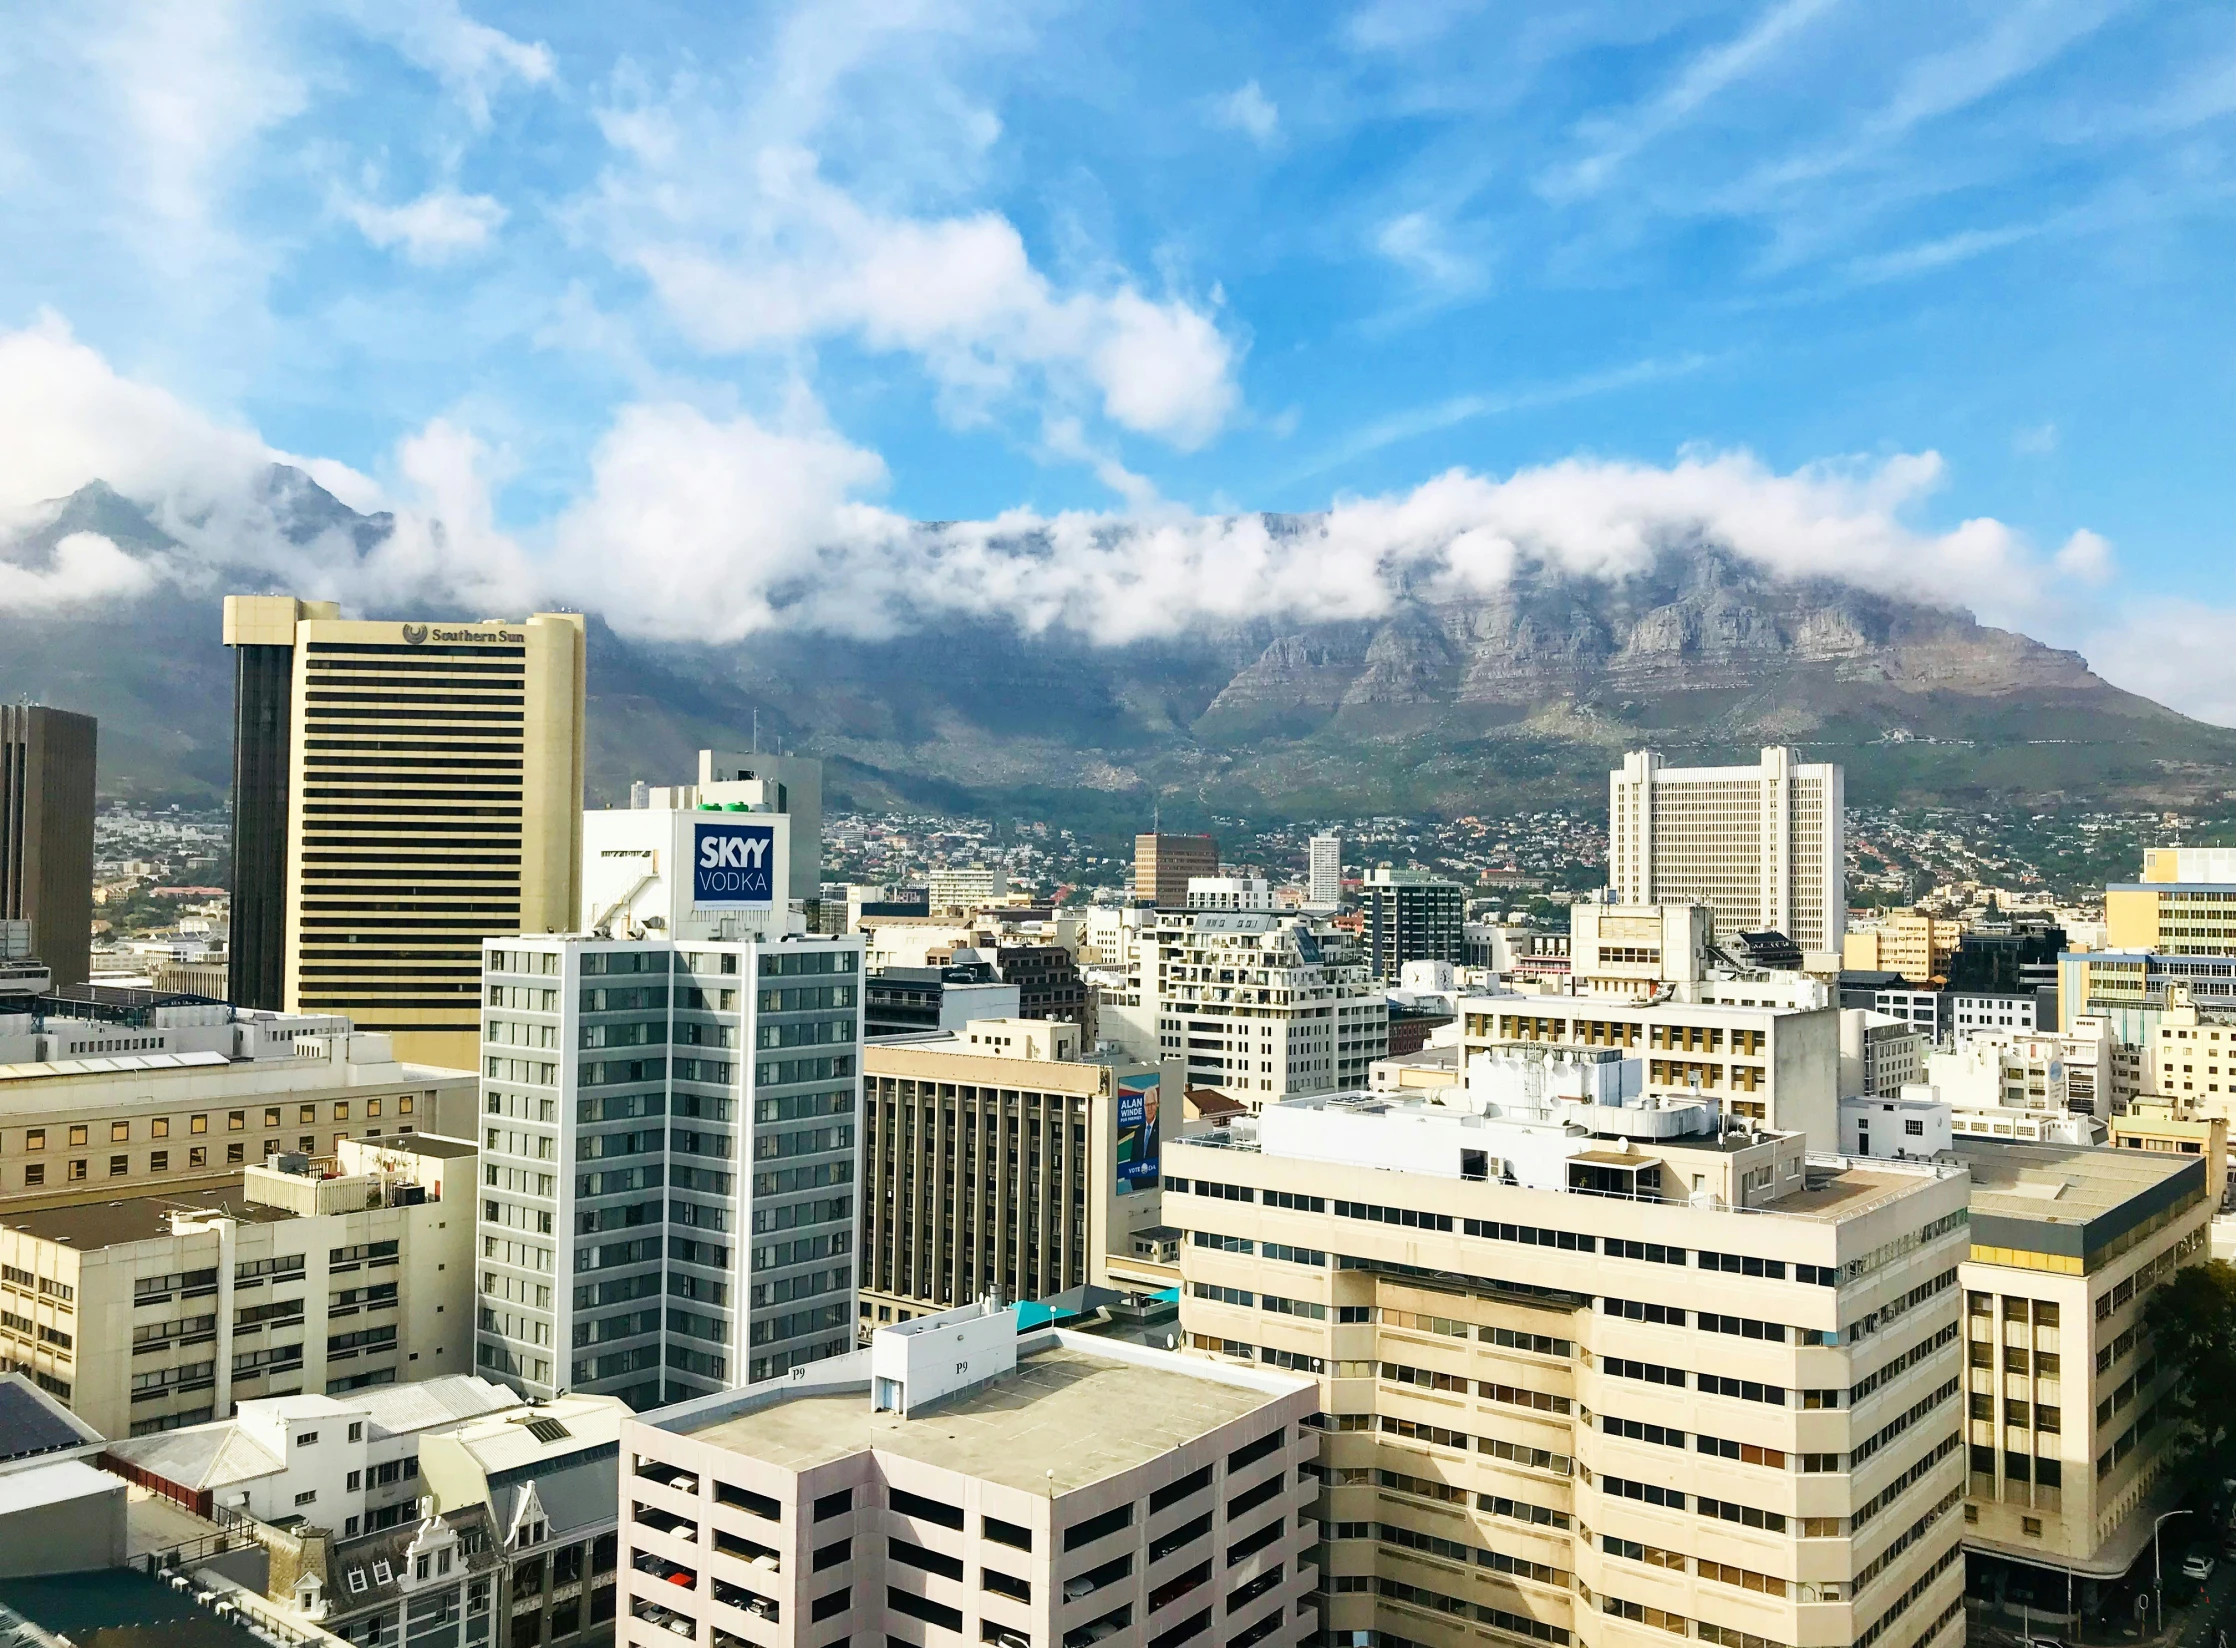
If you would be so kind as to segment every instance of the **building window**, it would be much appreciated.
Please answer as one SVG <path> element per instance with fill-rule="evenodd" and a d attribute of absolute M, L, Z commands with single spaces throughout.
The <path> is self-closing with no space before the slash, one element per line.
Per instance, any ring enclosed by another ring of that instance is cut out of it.
<path fill-rule="evenodd" d="M 71 1146 L 82 1146 L 87 1143 L 88 1131 L 86 1124 L 72 1125 L 69 1129 L 69 1142 Z"/>
<path fill-rule="evenodd" d="M 333 1114 L 333 1120 L 342 1121 L 349 1119 L 349 1105 L 347 1101 L 343 1101 L 334 1103 Z"/>
<path fill-rule="evenodd" d="M 119 1154 L 109 1157 L 109 1176 L 123 1176 L 129 1174 L 129 1159 L 128 1155 Z"/>
<path fill-rule="evenodd" d="M 228 1131 L 242 1131 L 245 1126 L 245 1112 L 241 1111 L 229 1112 L 228 1121 Z"/>
<path fill-rule="evenodd" d="M 44 1150 L 46 1137 L 44 1128 L 27 1130 L 25 1138 L 25 1150 L 30 1151 Z"/>
<path fill-rule="evenodd" d="M 237 1142 L 227 1145 L 227 1165 L 242 1165 L 245 1160 L 245 1144 Z"/>
<path fill-rule="evenodd" d="M 269 1107 L 264 1112 L 264 1127 L 269 1128 L 275 1128 L 280 1125 L 280 1110 L 276 1107 Z"/>
<path fill-rule="evenodd" d="M 190 1147 L 188 1163 L 189 1168 L 198 1168 L 207 1166 L 207 1147 Z"/>
<path fill-rule="evenodd" d="M 124 1120 L 110 1123 L 110 1136 L 111 1142 L 125 1142 L 129 1140 L 130 1132 L 130 1124 Z"/>
<path fill-rule="evenodd" d="M 304 1154 L 312 1154 L 315 1150 L 315 1137 L 311 1135 L 304 1135 L 299 1137 L 297 1150 Z"/>
<path fill-rule="evenodd" d="M 169 1155 L 168 1151 L 156 1151 L 151 1153 L 149 1166 L 152 1172 L 167 1172 Z"/>
<path fill-rule="evenodd" d="M 382 1100 L 376 1097 L 368 1100 L 366 1114 L 368 1118 L 379 1118 L 382 1114 Z"/>
<path fill-rule="evenodd" d="M 170 1129 L 168 1118 L 160 1117 L 153 1119 L 150 1125 L 152 1138 L 168 1138 Z"/>
<path fill-rule="evenodd" d="M 190 1133 L 198 1135 L 207 1133 L 207 1114 L 197 1114 L 190 1117 Z"/>
<path fill-rule="evenodd" d="M 69 1164 L 69 1180 L 73 1182 L 83 1182 L 88 1176 L 86 1159 L 73 1159 Z"/>
<path fill-rule="evenodd" d="M 33 1164 L 25 1168 L 24 1183 L 27 1188 L 42 1186 L 45 1182 L 45 1164 Z"/>
<path fill-rule="evenodd" d="M 299 1107 L 299 1125 L 315 1124 L 317 1117 L 315 1104 L 304 1104 Z"/>

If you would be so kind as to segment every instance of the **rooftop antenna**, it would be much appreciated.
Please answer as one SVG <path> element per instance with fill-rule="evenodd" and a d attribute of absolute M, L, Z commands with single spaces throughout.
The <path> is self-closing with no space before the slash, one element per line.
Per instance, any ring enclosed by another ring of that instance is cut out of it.
<path fill-rule="evenodd" d="M 752 749 L 754 753 L 758 753 L 758 710 L 757 705 L 753 711 L 752 734 Z"/>

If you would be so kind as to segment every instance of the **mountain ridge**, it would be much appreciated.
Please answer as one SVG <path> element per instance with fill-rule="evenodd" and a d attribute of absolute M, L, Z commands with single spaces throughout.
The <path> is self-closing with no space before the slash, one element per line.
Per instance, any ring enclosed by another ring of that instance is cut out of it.
<path fill-rule="evenodd" d="M 628 637 L 591 618 L 590 788 L 595 801 L 686 771 L 699 745 L 735 741 L 758 711 L 763 738 L 827 757 L 838 802 L 1119 816 L 1160 796 L 1215 811 L 1302 816 L 1476 810 L 1602 795 L 1606 768 L 1623 748 L 1652 744 L 1677 759 L 1742 760 L 1761 742 L 1787 742 L 1848 766 L 1850 795 L 1878 800 L 2197 804 L 2236 789 L 2236 736 L 2103 682 L 2079 656 L 1949 609 L 1828 578 L 1780 578 L 1713 544 L 1669 545 L 1642 570 L 1615 578 L 1526 564 L 1499 590 L 1466 596 L 1400 587 L 1381 617 L 1310 623 L 1263 618 L 1117 647 L 979 618 L 868 642 L 780 628 L 728 645 Z M 197 554 L 144 506 L 96 480 L 0 547 L 0 567 L 45 573 L 72 532 L 97 532 L 155 573 L 148 588 L 85 606 L 0 610 L 0 689 L 100 714 L 105 795 L 222 796 L 229 774 L 230 666 L 218 638 L 222 595 L 284 586 L 288 554 L 312 580 L 364 561 L 390 539 L 393 518 L 355 512 L 300 469 L 270 465 L 248 503 L 267 536 L 232 555 Z M 226 530 L 211 518 L 179 525 L 205 540 Z"/>

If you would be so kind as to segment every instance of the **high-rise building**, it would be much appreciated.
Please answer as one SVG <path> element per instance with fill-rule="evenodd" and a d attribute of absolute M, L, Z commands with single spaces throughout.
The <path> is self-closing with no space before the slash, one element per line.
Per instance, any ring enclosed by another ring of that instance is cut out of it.
<path fill-rule="evenodd" d="M 89 971 L 97 722 L 89 716 L 37 705 L 0 705 L 0 921 L 21 921 L 29 924 L 32 953 L 45 963 L 57 987 L 85 984 Z"/>
<path fill-rule="evenodd" d="M 1197 877 L 1215 877 L 1220 873 L 1217 841 L 1209 835 L 1151 834 L 1136 835 L 1133 896 L 1160 909 L 1186 907 L 1189 879 Z"/>
<path fill-rule="evenodd" d="M 474 1064 L 483 938 L 572 928 L 580 891 L 585 623 L 579 614 L 537 614 L 524 621 L 447 624 L 341 621 L 331 605 L 274 596 L 226 598 L 225 641 L 237 649 L 234 982 L 238 1005 L 349 1013 L 363 1029 L 392 1034 L 401 1057 L 468 1069 Z"/>
<path fill-rule="evenodd" d="M 1333 909 L 1340 905 L 1342 892 L 1342 838 L 1336 833 L 1322 833 L 1310 837 L 1309 844 L 1307 901 L 1314 909 Z"/>
<path fill-rule="evenodd" d="M 1313 1488 L 1312 1382 L 1060 1331 L 1019 1336 L 1015 1311 L 976 1304 L 876 1331 L 869 1347 L 774 1385 L 723 1393 L 623 1423 L 619 1583 L 623 1640 L 772 1644 L 989 1644 L 999 1648 L 1150 1644 L 1288 1648 L 1316 1639 Z"/>
<path fill-rule="evenodd" d="M 1959 1269 L 1967 1254 L 1967 1174 L 1942 1162 L 1812 1162 L 1798 1135 L 1724 1132 L 1707 1105 L 1612 1099 L 1521 1103 L 1508 1091 L 1491 1115 L 1378 1096 L 1293 1101 L 1165 1148 L 1167 1220 L 1185 1228 L 1181 1327 L 1199 1353 L 1320 1379 L 1324 1629 L 1333 1644 L 1508 1642 L 1623 1645 L 1683 1636 L 1732 1648 L 1815 1642 L 1951 1648 L 1963 1639 L 1965 1439 Z"/>
<path fill-rule="evenodd" d="M 1007 896 L 1007 875 L 1003 865 L 996 863 L 937 867 L 928 872 L 928 909 L 938 911 L 960 908 L 971 909 Z"/>
<path fill-rule="evenodd" d="M 1097 1009 L 1098 1028 L 1139 1060 L 1163 1062 L 1168 1089 L 1211 1088 L 1252 1107 L 1294 1094 L 1334 1092 L 1366 1086 L 1368 1067 L 1387 1052 L 1388 1012 L 1385 994 L 1371 985 L 1364 962 L 1303 920 L 1265 910 L 1159 910 L 1134 944 L 1126 987 L 1104 991 Z"/>
<path fill-rule="evenodd" d="M 1456 966 L 1464 962 L 1465 887 L 1417 869 L 1398 869 L 1384 863 L 1369 874 L 1361 886 L 1361 907 L 1371 976 L 1395 983 L 1407 962 L 1438 961 Z"/>
<path fill-rule="evenodd" d="M 804 901 L 818 898 L 821 892 L 822 762 L 816 758 L 760 752 L 699 751 L 699 786 L 704 792 L 726 784 L 760 784 L 762 804 L 791 818 L 789 897 Z"/>
<path fill-rule="evenodd" d="M 971 1022 L 950 1038 L 871 1043 L 866 1048 L 861 1289 L 862 1316 L 880 1323 L 949 1308 L 993 1289 L 1010 1300 L 1036 1300 L 1086 1284 L 1109 1285 L 1108 1255 L 1131 1253 L 1134 1234 L 1159 1224 L 1158 1151 L 1165 1120 L 1158 1066 L 1115 1055 L 1081 1057 L 1081 1031 L 1066 1022 L 1017 1018 Z"/>
<path fill-rule="evenodd" d="M 621 1396 L 637 1407 L 778 1374 L 852 1343 L 862 1008 L 861 941 L 799 933 L 786 898 L 790 818 L 777 812 L 658 808 L 591 814 L 585 835 L 602 865 L 625 865 L 606 929 L 488 940 L 481 1059 L 485 1171 L 480 1221 L 478 1370 L 536 1396 L 571 1388 Z"/>
<path fill-rule="evenodd" d="M 1789 748 L 1769 747 L 1755 767 L 1674 768 L 1652 751 L 1629 752 L 1611 778 L 1609 885 L 1616 901 L 1626 904 L 1703 904 L 1714 910 L 1716 938 L 1729 942 L 1743 932 L 1781 932 L 1807 953 L 1841 953 L 1845 925 L 1843 773 L 1837 765 L 1800 762 Z"/>

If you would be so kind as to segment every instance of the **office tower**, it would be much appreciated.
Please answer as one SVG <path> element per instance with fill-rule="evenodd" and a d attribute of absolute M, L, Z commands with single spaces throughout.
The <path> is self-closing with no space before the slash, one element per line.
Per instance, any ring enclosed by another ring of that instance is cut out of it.
<path fill-rule="evenodd" d="M 278 1153 L 333 1157 L 349 1140 L 375 1141 L 419 1133 L 470 1136 L 475 1129 L 476 1086 L 467 1071 L 398 1064 L 385 1037 L 351 1033 L 347 1020 L 292 1020 L 276 1015 L 242 1015 L 229 1021 L 223 1007 L 135 1009 L 132 1024 L 49 1017 L 43 1030 L 10 1033 L 11 1016 L 0 1014 L 0 1203 L 157 1192 L 194 1197 Z"/>
<path fill-rule="evenodd" d="M 92 717 L 42 706 L 0 704 L 0 921 L 20 921 L 29 924 L 32 953 L 46 964 L 55 987 L 85 984 L 89 971 L 97 721 Z"/>
<path fill-rule="evenodd" d="M 1789 748 L 1769 747 L 1756 767 L 1673 768 L 1654 752 L 1629 752 L 1611 778 L 1609 883 L 1616 901 L 1627 904 L 1705 904 L 1715 912 L 1717 939 L 1731 941 L 1741 932 L 1777 931 L 1809 953 L 1841 952 L 1845 924 L 1843 774 L 1838 765 L 1802 763 Z"/>
<path fill-rule="evenodd" d="M 1164 1120 L 1158 1068 L 1120 1055 L 1081 1058 L 1081 1031 L 1069 1023 L 1011 1018 L 973 1021 L 952 1037 L 871 1044 L 865 1048 L 864 1175 L 860 1286 L 862 1315 L 881 1323 L 947 1308 L 993 1289 L 1009 1300 L 1038 1300 L 1086 1284 L 1109 1286 L 1108 1255 L 1131 1253 L 1134 1234 L 1159 1224 L 1158 1151 Z"/>
<path fill-rule="evenodd" d="M 1362 883 L 1361 898 L 1371 976 L 1394 983 L 1410 961 L 1438 961 L 1457 966 L 1465 959 L 1463 929 L 1467 894 L 1462 886 L 1417 869 L 1397 869 L 1383 863 Z"/>
<path fill-rule="evenodd" d="M 1951 960 L 1965 927 L 1960 920 L 1911 911 L 1893 911 L 1867 927 L 1847 929 L 1843 942 L 1842 963 L 1843 970 L 1893 972 L 1917 986 L 1947 976 Z"/>
<path fill-rule="evenodd" d="M 1494 1115 L 1381 1098 L 1295 1100 L 1236 1121 L 1220 1136 L 1166 1142 L 1166 1219 L 1184 1228 L 1182 1324 L 1193 1349 L 1321 1379 L 1325 1631 L 1333 1644 L 1459 1644 L 1483 1637 L 1565 1644 L 1645 1644 L 1673 1634 L 1733 1647 L 1821 1642 L 1952 1648 L 1963 1639 L 1964 1426 L 1958 1271 L 1967 1254 L 1967 1175 L 1948 1164 L 1809 1162 L 1799 1136 L 1724 1134 L 1706 1105 L 1551 1095 L 1557 1060 L 1536 1103 L 1503 1083 Z"/>
<path fill-rule="evenodd" d="M 1316 909 L 1334 909 L 1340 905 L 1342 893 L 1342 840 L 1338 834 L 1325 833 L 1312 836 L 1309 841 L 1308 880 L 1308 903 Z"/>
<path fill-rule="evenodd" d="M 847 1347 L 853 1334 L 862 1002 L 860 940 L 801 934 L 788 908 L 788 815 L 723 807 L 622 809 L 588 815 L 584 836 L 608 911 L 593 931 L 489 940 L 481 1062 L 486 1162 L 480 1229 L 478 1370 L 536 1396 L 572 1388 L 622 1396 L 636 1407 L 767 1376 Z"/>
<path fill-rule="evenodd" d="M 1136 835 L 1133 896 L 1160 909 L 1186 907 L 1188 881 L 1195 877 L 1215 877 L 1220 873 L 1217 841 L 1208 835 L 1151 834 Z"/>
<path fill-rule="evenodd" d="M 349 1013 L 363 1029 L 394 1035 L 400 1057 L 468 1069 L 474 1065 L 481 943 L 485 936 L 570 929 L 578 903 L 583 775 L 584 620 L 576 613 L 457 625 L 340 621 L 330 605 L 276 597 L 227 597 L 224 637 L 237 651 L 234 967 L 239 1004 Z"/>
<path fill-rule="evenodd" d="M 1105 991 L 1098 1007 L 1098 1029 L 1138 1059 L 1162 1061 L 1169 1089 L 1211 1088 L 1252 1107 L 1294 1094 L 1331 1092 L 1366 1086 L 1368 1067 L 1387 1051 L 1387 1001 L 1370 983 L 1365 965 L 1300 919 L 1264 910 L 1159 910 L 1135 943 L 1125 988 Z"/>
<path fill-rule="evenodd" d="M 328 1394 L 469 1369 L 474 1147 L 467 1141 L 417 1136 L 344 1144 L 323 1177 L 301 1156 L 248 1167 L 185 1198 L 150 1190 L 116 1200 L 11 1211 L 0 1238 L 0 1360 L 25 1372 L 109 1437 L 136 1436 L 230 1415 L 233 1400 L 308 1391 Z"/>
<path fill-rule="evenodd" d="M 1972 1561 L 2028 1569 L 2045 1594 L 2063 1599 L 2069 1568 L 2084 1576 L 2073 1602 L 2085 1617 L 2098 1617 L 2098 1578 L 2116 1579 L 2148 1542 L 2157 1501 L 2151 1491 L 2174 1463 L 2183 1437 L 2164 1409 L 2179 1377 L 2143 1328 L 2146 1301 L 2181 1265 L 2205 1263 L 2216 1198 L 2203 1156 L 1959 1137 L 1953 1158 L 1972 1173 L 1970 1260 L 1961 1266 L 1969 1402 L 1967 1534 L 1978 1542 Z M 2062 1187 L 2054 1205 L 2041 1194 L 2044 1184 Z"/>
<path fill-rule="evenodd" d="M 1014 1312 L 973 1305 L 875 1332 L 869 1347 L 775 1386 L 727 1393 L 626 1421 L 622 1436 L 620 1614 L 638 1624 L 630 1639 L 786 1644 L 993 1644 L 997 1648 L 1113 1643 L 1286 1648 L 1317 1638 L 1312 1545 L 1313 1383 L 1087 1336 L 1046 1331 L 1019 1339 Z"/>
<path fill-rule="evenodd" d="M 1841 1046 L 1839 1008 L 1795 1010 L 1712 1002 L 1652 1002 L 1521 995 L 1460 998 L 1463 1057 L 1472 1060 L 1512 1048 L 1624 1049 L 1644 1057 L 1644 1086 L 1647 1093 L 1712 1100 L 1733 1118 L 1785 1133 L 1804 1135 L 1814 1151 L 1836 1149 Z"/>

